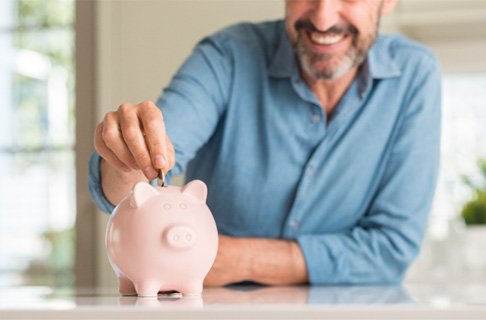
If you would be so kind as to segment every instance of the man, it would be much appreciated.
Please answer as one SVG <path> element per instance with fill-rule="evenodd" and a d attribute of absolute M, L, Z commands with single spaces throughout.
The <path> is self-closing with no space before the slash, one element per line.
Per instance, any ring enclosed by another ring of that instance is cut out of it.
<path fill-rule="evenodd" d="M 398 0 L 287 0 L 285 21 L 234 25 L 200 42 L 156 103 L 123 104 L 114 112 L 109 112 L 95 130 L 95 151 L 90 163 L 90 190 L 99 207 L 108 212 L 128 193 L 135 182 L 154 179 L 161 168 L 169 177 L 184 172 L 188 181 L 198 177 L 209 185 L 208 204 L 214 214 L 220 234 L 220 244 L 216 261 L 205 281 L 205 285 L 223 285 L 244 280 L 273 285 L 302 284 L 359 284 L 396 283 L 401 281 L 407 268 L 419 251 L 435 186 L 439 156 L 440 106 L 440 73 L 435 57 L 419 45 L 399 36 L 376 36 L 380 18 L 391 11 Z"/>

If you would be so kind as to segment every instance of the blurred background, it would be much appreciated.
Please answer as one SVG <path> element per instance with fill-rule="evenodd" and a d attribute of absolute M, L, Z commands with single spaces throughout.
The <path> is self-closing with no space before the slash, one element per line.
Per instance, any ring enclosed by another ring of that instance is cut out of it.
<path fill-rule="evenodd" d="M 107 216 L 97 211 L 90 201 L 87 190 L 87 161 L 92 149 L 92 136 L 95 126 L 105 114 L 124 102 L 139 102 L 146 99 L 155 100 L 172 75 L 202 37 L 230 24 L 242 21 L 259 21 L 283 18 L 283 0 L 99 0 L 1 0 L 0 5 L 0 286 L 33 285 L 78 286 L 113 286 L 115 281 L 104 252 L 104 229 Z M 407 275 L 406 281 L 467 281 L 486 280 L 486 260 L 483 247 L 486 242 L 486 0 L 401 0 L 393 14 L 383 19 L 380 30 L 384 33 L 402 33 L 428 46 L 439 56 L 443 69 L 443 105 L 442 150 L 439 182 L 422 253 Z"/>

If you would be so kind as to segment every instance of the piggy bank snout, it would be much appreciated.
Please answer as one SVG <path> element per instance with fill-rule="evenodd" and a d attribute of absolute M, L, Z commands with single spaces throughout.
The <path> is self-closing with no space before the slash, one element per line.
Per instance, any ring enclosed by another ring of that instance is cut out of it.
<path fill-rule="evenodd" d="M 186 225 L 175 225 L 167 228 L 166 232 L 164 237 L 167 244 L 171 247 L 180 249 L 189 248 L 196 244 L 196 232 L 190 227 Z"/>

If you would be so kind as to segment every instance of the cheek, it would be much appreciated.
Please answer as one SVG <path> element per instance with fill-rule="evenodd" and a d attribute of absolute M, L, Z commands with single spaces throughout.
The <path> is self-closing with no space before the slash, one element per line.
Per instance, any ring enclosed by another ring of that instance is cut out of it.
<path fill-rule="evenodd" d="M 361 14 L 361 18 L 359 20 L 360 25 L 359 28 L 361 29 L 360 32 L 367 35 L 376 33 L 378 26 L 378 22 L 380 18 L 380 14 L 381 6 L 375 6 L 377 5 L 372 6 L 370 5 L 368 9 L 369 10 L 363 10 Z"/>
<path fill-rule="evenodd" d="M 285 26 L 286 31 L 290 42 L 293 46 L 295 44 L 297 37 L 297 35 L 292 25 L 292 23 L 286 21 Z"/>
<path fill-rule="evenodd" d="M 360 6 L 355 6 L 354 8 L 350 8 L 349 12 L 350 14 L 350 19 L 352 19 L 352 23 L 358 30 L 361 35 L 375 34 L 379 17 L 379 9 L 376 5 L 376 3 L 372 4 L 368 4 L 362 7 Z M 362 5 L 365 5 L 364 1 Z"/>
<path fill-rule="evenodd" d="M 295 44 L 297 40 L 297 33 L 294 26 L 297 20 L 301 19 L 309 10 L 309 4 L 313 1 L 305 0 L 286 0 L 285 5 L 285 27 L 290 40 L 292 44 Z"/>
<path fill-rule="evenodd" d="M 296 32 L 294 26 L 296 20 L 293 16 L 291 12 L 287 11 L 286 13 L 285 20 L 285 28 L 288 36 L 291 43 L 295 43 L 297 35 L 296 36 Z"/>

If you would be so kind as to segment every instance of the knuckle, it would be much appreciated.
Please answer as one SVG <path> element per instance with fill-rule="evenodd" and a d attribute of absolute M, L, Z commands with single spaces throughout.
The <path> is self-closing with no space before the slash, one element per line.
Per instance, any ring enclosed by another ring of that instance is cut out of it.
<path fill-rule="evenodd" d="M 114 112 L 109 112 L 107 113 L 106 113 L 102 122 L 103 126 L 104 130 L 105 129 L 108 127 L 114 126 L 118 126 L 118 115 Z"/>
<path fill-rule="evenodd" d="M 146 121 L 144 125 L 145 129 L 149 131 L 155 131 L 160 128 L 160 120 L 155 119 L 151 118 Z"/>
<path fill-rule="evenodd" d="M 142 109 L 143 113 L 147 114 L 150 118 L 154 117 L 160 119 L 162 118 L 162 113 L 158 107 L 151 101 L 147 101 L 140 102 L 139 107 Z"/>
<path fill-rule="evenodd" d="M 104 129 L 102 133 L 102 137 L 103 141 L 107 144 L 111 144 L 115 142 L 118 138 L 118 133 L 116 130 L 110 129 Z"/>
<path fill-rule="evenodd" d="M 105 114 L 104 118 L 104 122 L 108 122 L 114 120 L 115 116 L 114 112 L 109 112 Z"/>
<path fill-rule="evenodd" d="M 145 100 L 140 103 L 140 107 L 149 109 L 152 108 L 153 108 L 154 104 L 152 101 L 149 100 Z"/>
<path fill-rule="evenodd" d="M 157 142 L 152 143 L 151 146 L 151 150 L 156 153 L 157 153 L 161 152 L 164 148 L 165 147 L 163 143 L 157 141 Z"/>
<path fill-rule="evenodd" d="M 100 136 L 103 130 L 103 123 L 99 123 L 95 128 L 95 137 L 94 135 L 95 140 Z"/>
<path fill-rule="evenodd" d="M 132 109 L 132 105 L 131 105 L 127 103 L 123 103 L 125 104 L 121 104 L 118 108 L 118 110 L 121 115 L 125 115 L 131 111 Z"/>
<path fill-rule="evenodd" d="M 126 126 L 128 127 L 124 128 L 123 133 L 124 138 L 128 141 L 132 141 L 136 140 L 140 130 L 138 127 L 132 125 L 130 126 Z"/>
<path fill-rule="evenodd" d="M 138 150 L 133 153 L 133 156 L 136 162 L 142 165 L 142 167 L 144 167 L 150 164 L 150 161 L 148 156 L 145 151 L 139 150 Z"/>
<path fill-rule="evenodd" d="M 150 118 L 153 119 L 159 123 L 163 120 L 163 118 L 162 113 L 159 108 L 155 107 L 155 108 L 151 110 L 150 114 Z"/>

